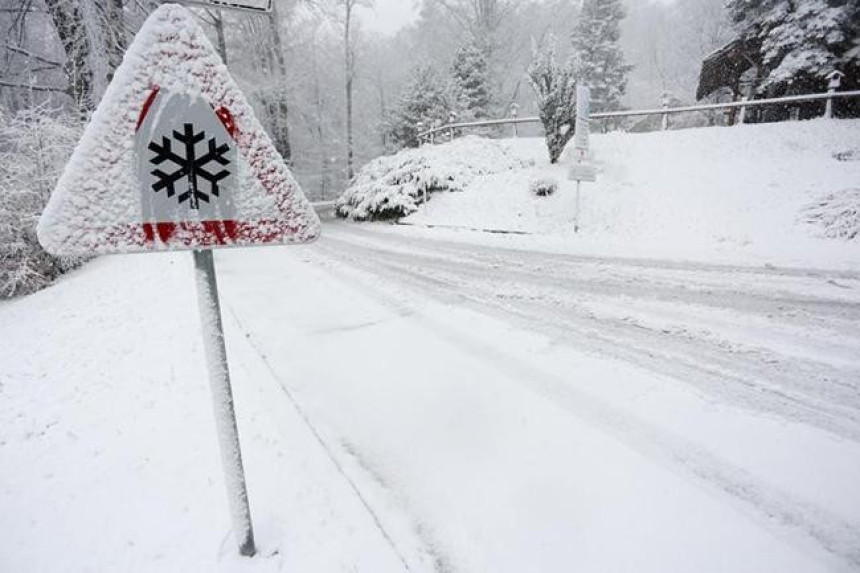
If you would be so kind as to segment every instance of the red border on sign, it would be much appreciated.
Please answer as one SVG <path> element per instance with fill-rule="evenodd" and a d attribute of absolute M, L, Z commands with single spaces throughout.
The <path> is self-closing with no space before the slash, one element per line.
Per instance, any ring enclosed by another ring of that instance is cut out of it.
<path fill-rule="evenodd" d="M 142 108 L 136 125 L 135 132 L 139 131 L 154 101 L 160 90 L 159 86 L 154 86 L 151 91 L 144 103 Z"/>

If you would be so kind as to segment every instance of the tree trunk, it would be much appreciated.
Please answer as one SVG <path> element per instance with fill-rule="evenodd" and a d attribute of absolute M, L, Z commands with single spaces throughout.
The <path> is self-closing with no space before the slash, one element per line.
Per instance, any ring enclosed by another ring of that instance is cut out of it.
<path fill-rule="evenodd" d="M 112 82 L 115 71 L 121 63 L 127 47 L 126 30 L 124 15 L 123 0 L 107 0 L 106 7 L 106 21 L 107 27 L 105 36 L 107 45 L 106 47 L 108 56 L 108 82 Z"/>
<path fill-rule="evenodd" d="M 354 0 L 346 0 L 345 5 L 345 31 L 344 36 L 346 79 L 345 83 L 346 93 L 346 126 L 347 148 L 347 178 L 348 182 L 352 180 L 354 175 L 354 154 L 353 131 L 353 86 L 354 64 L 354 56 L 351 45 L 351 15 L 354 4 Z"/>
<path fill-rule="evenodd" d="M 88 59 L 91 53 L 91 48 L 86 29 L 82 10 L 77 0 L 44 0 L 52 19 L 67 58 L 66 71 L 69 81 L 70 94 L 79 110 L 84 114 L 93 110 L 95 106 L 93 94 L 93 73 Z"/>
<path fill-rule="evenodd" d="M 213 19 L 216 33 L 217 43 L 219 53 L 225 66 L 228 66 L 228 57 L 223 22 L 223 14 L 220 9 L 214 12 L 216 13 L 210 13 Z"/>
<path fill-rule="evenodd" d="M 277 149 L 288 164 L 292 161 L 289 125 L 289 108 L 286 93 L 286 87 L 287 71 L 277 17 L 276 2 L 273 2 L 272 10 L 269 16 L 269 22 L 273 43 L 272 48 L 277 66 L 279 84 L 274 96 L 274 100 L 271 107 L 273 112 L 272 123 L 273 138 Z"/>

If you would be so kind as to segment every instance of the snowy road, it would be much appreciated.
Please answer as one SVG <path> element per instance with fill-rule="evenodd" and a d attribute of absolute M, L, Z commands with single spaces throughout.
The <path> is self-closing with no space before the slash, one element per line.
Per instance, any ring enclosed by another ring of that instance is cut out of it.
<path fill-rule="evenodd" d="M 758 572 L 860 571 L 860 277 L 854 273 L 588 257 L 511 249 L 510 238 L 328 221 L 321 240 L 312 246 L 220 251 L 216 255 L 234 391 L 259 557 L 241 560 L 232 547 L 188 253 L 99 258 L 39 294 L 0 304 L 0 571 L 73 571 L 272 573 L 280 571 L 389 573 Z"/>
<path fill-rule="evenodd" d="M 860 442 L 860 273 L 737 267 L 636 260 L 608 259 L 517 251 L 363 231 L 357 225 L 331 223 L 319 250 L 336 260 L 373 273 L 414 290 L 419 297 L 459 303 L 549 335 L 566 344 L 630 362 L 676 378 L 726 401 L 821 427 Z"/>
<path fill-rule="evenodd" d="M 379 227 L 330 222 L 321 241 L 301 255 L 321 275 L 310 290 L 288 272 L 260 283 L 224 281 L 233 316 L 282 384 L 303 397 L 334 457 L 347 456 L 356 468 L 352 486 L 366 498 L 378 497 L 381 508 L 367 507 L 408 568 L 446 571 L 691 570 L 857 570 L 860 566 L 860 500 L 855 485 L 860 479 L 860 274 L 597 258 L 510 250 L 416 236 Z M 327 303 L 323 314 L 293 304 L 274 305 L 261 317 L 253 300 L 278 296 L 271 289 L 297 290 Z M 253 259 L 224 256 L 229 275 L 263 276 L 263 269 L 278 269 L 278 255 L 269 253 Z M 293 336 L 277 335 L 281 323 L 296 329 Z"/>

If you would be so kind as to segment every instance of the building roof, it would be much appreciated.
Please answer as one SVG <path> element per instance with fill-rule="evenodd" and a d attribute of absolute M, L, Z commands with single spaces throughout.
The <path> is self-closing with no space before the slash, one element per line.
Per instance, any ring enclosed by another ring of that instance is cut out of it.
<path fill-rule="evenodd" d="M 755 65 L 754 60 L 749 55 L 757 53 L 747 40 L 735 39 L 706 57 L 702 65 L 696 97 L 699 101 L 724 87 L 737 88 L 744 73 Z"/>

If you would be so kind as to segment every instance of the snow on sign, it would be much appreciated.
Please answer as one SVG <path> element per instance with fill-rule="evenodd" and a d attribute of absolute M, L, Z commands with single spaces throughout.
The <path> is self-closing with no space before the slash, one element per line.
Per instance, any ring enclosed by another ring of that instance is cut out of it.
<path fill-rule="evenodd" d="M 180 6 L 165 4 L 155 11 L 138 33 L 58 183 L 38 226 L 38 238 L 47 251 L 59 255 L 74 255 L 192 249 L 310 242 L 319 235 L 319 220 L 218 55 L 191 14 Z"/>
<path fill-rule="evenodd" d="M 200 3 L 204 3 L 229 8 L 264 11 L 270 11 L 272 6 L 272 0 L 204 0 Z"/>

